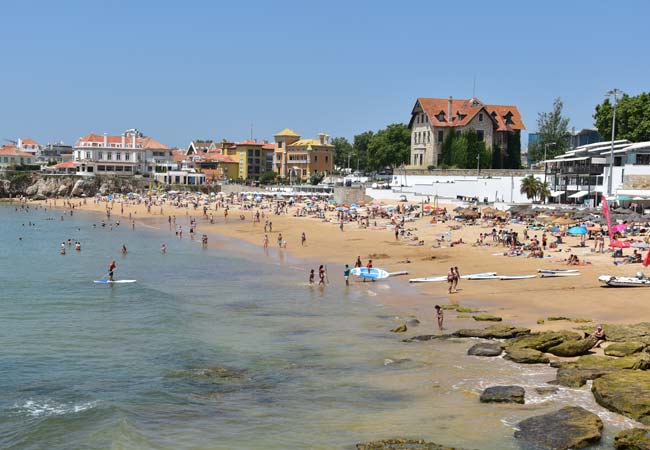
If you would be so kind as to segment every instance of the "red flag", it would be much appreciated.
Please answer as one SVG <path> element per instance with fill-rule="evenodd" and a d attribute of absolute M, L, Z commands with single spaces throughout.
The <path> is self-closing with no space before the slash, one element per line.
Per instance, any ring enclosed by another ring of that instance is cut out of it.
<path fill-rule="evenodd" d="M 643 266 L 646 266 L 644 267 L 650 266 L 650 251 L 649 249 L 648 253 L 645 258 L 643 262 Z"/>
<path fill-rule="evenodd" d="M 610 243 L 613 239 L 613 231 L 611 223 L 611 218 L 607 200 L 605 195 L 603 195 L 602 198 L 602 206 L 603 214 L 605 217 L 607 222 L 609 238 L 610 238 Z"/>

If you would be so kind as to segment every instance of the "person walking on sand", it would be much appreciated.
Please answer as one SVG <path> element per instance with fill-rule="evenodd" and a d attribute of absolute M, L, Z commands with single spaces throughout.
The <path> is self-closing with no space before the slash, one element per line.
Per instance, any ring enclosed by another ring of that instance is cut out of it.
<path fill-rule="evenodd" d="M 126 255 L 127 253 L 127 249 L 124 243 L 123 244 L 121 250 L 122 255 Z"/>
<path fill-rule="evenodd" d="M 268 233 L 264 235 L 263 243 L 264 249 L 268 249 L 269 241 Z"/>
<path fill-rule="evenodd" d="M 281 233 L 279 233 L 277 239 L 278 247 L 281 248 L 282 248 L 283 244 L 283 238 Z"/>
<path fill-rule="evenodd" d="M 452 295 L 452 291 L 454 283 L 454 268 L 452 267 L 451 266 L 447 275 L 447 281 L 449 286 L 448 289 L 448 293 Z"/>
<path fill-rule="evenodd" d="M 163 243 L 161 247 L 161 253 L 163 254 L 167 253 L 166 252 L 167 247 L 165 243 Z"/>
<path fill-rule="evenodd" d="M 457 288 L 459 280 L 460 280 L 460 274 L 457 266 L 454 266 L 453 270 L 454 276 L 453 290 L 454 292 L 458 292 Z"/>
<path fill-rule="evenodd" d="M 344 272 L 343 276 L 344 274 L 345 285 L 348 286 L 349 286 L 350 267 L 349 266 L 347 263 L 345 266 Z"/>
<path fill-rule="evenodd" d="M 325 285 L 325 270 L 323 265 L 320 265 L 319 270 L 319 286 L 321 285 Z"/>
<path fill-rule="evenodd" d="M 116 263 L 113 259 L 109 265 L 108 269 L 108 273 L 109 281 L 114 281 L 114 272 L 116 268 Z"/>
<path fill-rule="evenodd" d="M 439 331 L 442 331 L 443 329 L 444 314 L 442 309 L 439 305 L 435 305 L 436 317 L 438 325 Z"/>
<path fill-rule="evenodd" d="M 301 237 L 301 246 L 304 246 L 306 241 L 306 236 L 305 232 L 302 232 Z"/>

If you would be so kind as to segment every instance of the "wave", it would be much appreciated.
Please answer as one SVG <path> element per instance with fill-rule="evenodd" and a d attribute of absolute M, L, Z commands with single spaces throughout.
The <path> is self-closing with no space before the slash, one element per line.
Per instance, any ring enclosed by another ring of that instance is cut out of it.
<path fill-rule="evenodd" d="M 39 417 L 58 416 L 68 414 L 79 413 L 94 408 L 99 402 L 98 400 L 76 404 L 74 403 L 61 403 L 50 400 L 36 400 L 30 399 L 21 404 L 14 404 L 13 409 L 16 414 L 25 414 L 34 417 Z"/>

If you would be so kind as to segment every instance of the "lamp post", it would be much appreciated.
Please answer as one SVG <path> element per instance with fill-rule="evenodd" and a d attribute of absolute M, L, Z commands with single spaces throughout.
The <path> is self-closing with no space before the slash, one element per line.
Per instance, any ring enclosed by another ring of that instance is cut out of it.
<path fill-rule="evenodd" d="M 614 141 L 615 137 L 616 115 L 617 104 L 618 100 L 618 96 L 624 93 L 619 89 L 615 88 L 607 92 L 606 95 L 608 97 L 613 97 L 614 102 L 611 139 L 610 156 L 608 182 L 607 193 L 610 197 L 612 193 L 612 185 L 614 158 Z"/>

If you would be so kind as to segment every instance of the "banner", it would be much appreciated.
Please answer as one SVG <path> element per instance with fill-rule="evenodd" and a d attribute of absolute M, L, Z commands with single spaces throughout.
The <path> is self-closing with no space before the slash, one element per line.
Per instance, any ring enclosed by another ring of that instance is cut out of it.
<path fill-rule="evenodd" d="M 646 266 L 644 267 L 650 266 L 650 251 L 649 249 L 648 253 L 645 258 L 643 262 L 643 266 Z"/>
<path fill-rule="evenodd" d="M 613 229 L 611 223 L 611 218 L 608 203 L 606 198 L 604 194 L 602 197 L 602 206 L 603 214 L 605 217 L 607 224 L 609 237 L 610 239 L 610 243 L 613 239 Z"/>

